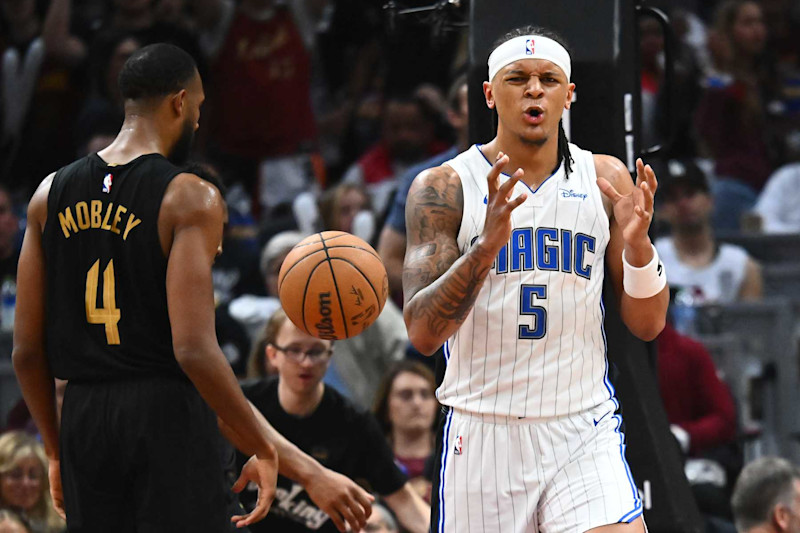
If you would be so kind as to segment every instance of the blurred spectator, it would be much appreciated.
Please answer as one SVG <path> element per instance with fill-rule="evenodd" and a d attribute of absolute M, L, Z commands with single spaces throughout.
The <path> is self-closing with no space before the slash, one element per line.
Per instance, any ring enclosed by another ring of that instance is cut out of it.
<path fill-rule="evenodd" d="M 695 305 L 706 302 L 726 303 L 742 300 L 756 300 L 762 298 L 763 282 L 760 266 L 740 246 L 716 242 L 710 222 L 714 205 L 707 181 L 701 170 L 690 161 L 669 160 L 664 172 L 658 172 L 661 179 L 659 195 L 663 203 L 658 213 L 671 225 L 671 236 L 657 238 L 655 245 L 666 270 L 670 288 L 691 290 Z"/>
<path fill-rule="evenodd" d="M 4 0 L 0 5 L 0 51 L 2 55 L 0 74 L 3 89 L 0 93 L 2 128 L 0 132 L 0 176 L 5 177 L 5 184 L 13 189 L 24 188 L 29 193 L 50 172 L 72 160 L 73 146 L 63 131 L 70 131 L 80 100 L 80 86 L 74 78 L 74 68 L 82 63 L 85 57 L 85 45 L 69 31 L 70 11 L 69 0 L 51 0 L 45 15 L 40 11 L 36 0 Z"/>
<path fill-rule="evenodd" d="M 658 379 L 661 396 L 672 432 L 686 457 L 685 472 L 691 485 L 701 512 L 722 518 L 730 518 L 728 483 L 741 466 L 736 455 L 728 451 L 734 447 L 737 425 L 735 404 L 727 386 L 718 377 L 714 363 L 709 353 L 699 342 L 679 334 L 669 322 L 658 338 Z"/>
<path fill-rule="evenodd" d="M 392 460 L 392 454 L 373 416 L 359 410 L 333 389 L 324 385 L 322 381 L 333 354 L 331 341 L 318 339 L 300 331 L 280 309 L 272 315 L 266 329 L 265 357 L 278 369 L 279 377 L 242 385 L 245 395 L 281 434 L 326 467 L 359 481 L 364 481 L 384 499 L 407 529 L 414 532 L 427 532 L 430 510 L 412 490 Z M 299 485 L 279 475 L 275 500 L 266 519 L 249 527 L 253 533 L 264 531 L 337 531 L 328 516 L 318 509 Z M 256 491 L 244 490 L 241 500 L 247 509 L 251 509 L 256 499 Z"/>
<path fill-rule="evenodd" d="M 373 503 L 372 508 L 372 513 L 368 519 L 365 529 L 364 528 L 365 533 L 399 533 L 398 525 L 396 521 L 389 510 L 379 503 Z"/>
<path fill-rule="evenodd" d="M 41 444 L 28 434 L 13 431 L 0 435 L 0 508 L 8 508 L 18 513 L 26 519 L 35 533 L 59 533 L 65 529 L 65 523 L 56 513 L 50 496 L 48 474 L 48 462 Z"/>
<path fill-rule="evenodd" d="M 693 116 L 701 95 L 700 78 L 701 73 L 696 52 L 684 39 L 688 39 L 691 23 L 696 22 L 678 9 L 672 14 L 676 36 L 673 61 L 674 73 L 671 100 L 671 109 L 666 108 L 664 98 L 664 39 L 659 21 L 649 17 L 639 18 L 642 101 L 642 125 L 643 145 L 647 147 L 665 143 L 669 139 L 673 141 L 670 152 L 674 156 L 689 157 L 694 156 L 696 151 L 696 140 L 692 130 Z M 674 135 L 676 131 L 683 134 Z"/>
<path fill-rule="evenodd" d="M 31 533 L 31 530 L 19 516 L 11 511 L 4 509 L 0 510 L 0 533 Z"/>
<path fill-rule="evenodd" d="M 800 233 L 800 211 L 798 207 L 800 203 L 800 163 L 793 163 L 783 166 L 771 175 L 764 189 L 761 193 L 754 209 L 761 219 L 761 229 L 767 233 Z"/>
<path fill-rule="evenodd" d="M 435 138 L 436 118 L 436 111 L 430 109 L 418 95 L 412 98 L 395 96 L 388 99 L 384 105 L 380 140 L 354 163 L 342 178 L 344 182 L 366 186 L 371 197 L 374 209 L 379 216 L 383 214 L 397 185 L 396 178 L 412 165 L 443 151 L 447 148 L 446 144 Z"/>
<path fill-rule="evenodd" d="M 800 470 L 784 458 L 765 457 L 756 460 L 746 466 L 742 471 L 736 483 L 732 499 L 733 513 L 738 533 L 792 533 L 800 531 Z"/>
<path fill-rule="evenodd" d="M 0 284 L 8 277 L 16 281 L 17 269 L 17 265 L 19 257 L 19 250 L 17 246 L 19 229 L 19 221 L 15 212 L 11 196 L 9 190 L 4 186 L 0 185 Z"/>
<path fill-rule="evenodd" d="M 198 3 L 201 23 L 205 30 L 204 41 L 208 55 L 212 58 L 213 83 L 210 89 L 210 117 L 209 142 L 210 154 L 226 174 L 244 182 L 249 190 L 253 191 L 257 200 L 254 207 L 267 213 L 283 203 L 290 203 L 296 194 L 307 189 L 318 180 L 324 182 L 324 169 L 317 152 L 317 128 L 310 97 L 312 37 L 302 34 L 302 2 L 279 3 L 273 0 L 244 0 L 237 6 L 230 0 L 206 0 Z"/>
<path fill-rule="evenodd" d="M 360 211 L 370 211 L 370 199 L 362 185 L 351 183 L 342 183 L 326 191 L 320 201 L 320 213 L 324 230 L 332 230 L 353 233 L 353 220 Z"/>
<path fill-rule="evenodd" d="M 108 35 L 104 48 L 96 51 L 90 66 L 91 92 L 78 117 L 75 132 L 79 156 L 99 151 L 108 146 L 118 133 L 124 118 L 124 104 L 117 81 L 122 67 L 132 53 L 142 46 L 139 40 L 127 32 Z"/>
<path fill-rule="evenodd" d="M 435 379 L 430 369 L 417 361 L 405 360 L 394 364 L 384 376 L 376 394 L 373 411 L 394 452 L 395 460 L 408 477 L 420 496 L 430 502 L 431 476 L 429 470 L 432 464 L 438 406 L 435 396 Z"/>
<path fill-rule="evenodd" d="M 266 289 L 266 295 L 257 294 L 244 294 L 231 300 L 228 306 L 228 314 L 245 327 L 251 340 L 257 339 L 270 317 L 280 306 L 278 288 L 278 277 L 282 263 L 292 248 L 306 236 L 296 231 L 286 231 L 273 236 L 261 251 L 259 265 L 262 282 Z"/>
<path fill-rule="evenodd" d="M 728 215 L 714 226 L 738 230 L 740 214 L 752 207 L 772 168 L 767 110 L 768 103 L 774 99 L 775 72 L 765 55 L 767 32 L 760 5 L 752 0 L 727 0 L 718 7 L 713 33 L 709 36 L 709 46 L 716 71 L 710 73 L 706 81 L 706 91 L 698 108 L 696 123 L 705 151 L 715 161 L 715 172 L 720 181 L 714 190 L 716 200 Z"/>
<path fill-rule="evenodd" d="M 397 190 L 390 205 L 389 212 L 378 243 L 378 251 L 387 269 L 391 294 L 396 304 L 401 307 L 403 302 L 402 287 L 402 276 L 406 245 L 405 209 L 408 192 L 415 177 L 424 170 L 441 165 L 469 147 L 468 130 L 469 120 L 466 75 L 462 74 L 452 83 L 447 96 L 447 119 L 455 132 L 456 144 L 445 151 L 407 170 L 397 181 Z"/>

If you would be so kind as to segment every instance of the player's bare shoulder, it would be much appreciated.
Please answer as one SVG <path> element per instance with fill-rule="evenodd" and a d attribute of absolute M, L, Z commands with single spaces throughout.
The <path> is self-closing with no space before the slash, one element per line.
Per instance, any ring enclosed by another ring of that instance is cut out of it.
<path fill-rule="evenodd" d="M 604 178 L 621 194 L 628 194 L 634 185 L 629 172 L 626 166 L 621 160 L 614 156 L 603 154 L 593 154 L 596 173 L 597 178 Z M 612 203 L 605 195 L 601 195 L 606 212 L 611 217 L 613 213 Z"/>
<path fill-rule="evenodd" d="M 165 255 L 171 247 L 172 239 L 176 230 L 181 227 L 196 226 L 210 227 L 219 232 L 221 237 L 224 219 L 224 201 L 220 192 L 214 185 L 191 173 L 181 173 L 176 176 L 167 187 L 163 197 L 158 220 L 159 236 Z"/>
<path fill-rule="evenodd" d="M 47 208 L 49 195 L 53 180 L 56 173 L 52 172 L 38 186 L 29 202 L 27 210 L 27 220 L 36 222 L 41 225 L 42 231 L 47 218 Z"/>
<path fill-rule="evenodd" d="M 406 214 L 407 236 L 409 243 L 430 241 L 439 232 L 449 233 L 455 239 L 460 225 L 464 204 L 463 191 L 460 178 L 454 169 L 447 164 L 425 170 L 415 178 L 409 190 L 406 207 Z"/>

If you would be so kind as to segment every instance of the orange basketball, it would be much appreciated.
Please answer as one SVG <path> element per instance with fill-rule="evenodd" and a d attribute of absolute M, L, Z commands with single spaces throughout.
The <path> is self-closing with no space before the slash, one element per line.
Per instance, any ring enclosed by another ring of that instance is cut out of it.
<path fill-rule="evenodd" d="M 361 333 L 375 321 L 382 310 L 388 295 L 388 277 L 384 266 L 376 251 L 363 240 L 346 232 L 326 231 L 309 236 L 294 247 L 283 262 L 279 275 L 278 285 L 281 304 L 289 319 L 300 329 L 317 338 L 332 340 L 346 339 Z"/>

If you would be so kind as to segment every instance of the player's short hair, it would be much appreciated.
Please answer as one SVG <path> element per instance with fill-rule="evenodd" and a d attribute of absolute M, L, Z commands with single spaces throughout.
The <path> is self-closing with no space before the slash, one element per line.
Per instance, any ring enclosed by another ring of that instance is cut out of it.
<path fill-rule="evenodd" d="M 765 457 L 752 462 L 743 469 L 736 483 L 731 500 L 732 510 L 737 531 L 745 532 L 768 521 L 775 506 L 780 503 L 790 506 L 794 493 L 794 480 L 800 480 L 800 470 L 794 465 L 785 459 L 774 457 Z"/>
<path fill-rule="evenodd" d="M 197 73 L 196 63 L 190 55 L 179 47 L 165 43 L 156 43 L 142 48 L 133 53 L 125 63 L 119 75 L 118 81 L 121 95 L 126 100 L 139 100 L 162 97 L 179 91 L 185 88 L 187 84 Z"/>

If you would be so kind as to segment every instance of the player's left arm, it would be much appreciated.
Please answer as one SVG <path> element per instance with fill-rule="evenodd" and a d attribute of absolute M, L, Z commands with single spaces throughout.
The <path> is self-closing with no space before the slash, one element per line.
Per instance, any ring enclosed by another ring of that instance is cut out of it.
<path fill-rule="evenodd" d="M 397 517 L 404 529 L 412 533 L 425 533 L 429 531 L 430 525 L 430 508 L 418 494 L 414 491 L 409 482 L 406 482 L 401 488 L 393 493 L 382 497 Z"/>
<path fill-rule="evenodd" d="M 645 341 L 653 340 L 662 330 L 666 321 L 666 314 L 669 301 L 669 291 L 663 266 L 654 260 L 656 254 L 648 234 L 653 215 L 654 196 L 657 189 L 657 179 L 651 167 L 644 165 L 641 159 L 637 159 L 637 179 L 634 185 L 626 166 L 614 156 L 594 155 L 598 185 L 612 207 L 610 215 L 610 240 L 606 252 L 606 264 L 614 286 L 622 320 L 633 334 Z M 628 263 L 627 268 L 623 264 L 623 252 Z"/>
<path fill-rule="evenodd" d="M 52 173 L 40 185 L 28 205 L 27 224 L 18 266 L 17 283 L 17 295 L 13 339 L 12 361 L 25 402 L 39 430 L 49 462 L 49 474 L 54 505 L 59 514 L 64 518 L 59 469 L 59 434 L 56 406 L 54 378 L 50 369 L 45 350 L 46 277 L 45 260 L 42 244 L 42 235 L 47 215 L 47 201 L 53 177 Z"/>

